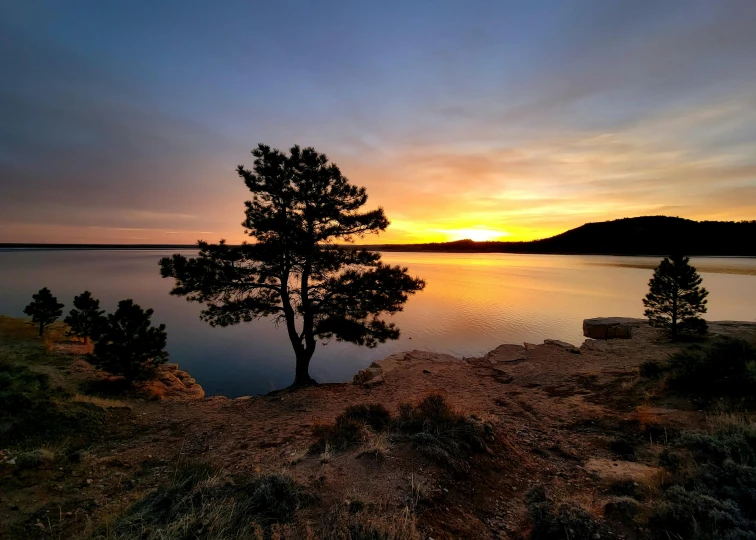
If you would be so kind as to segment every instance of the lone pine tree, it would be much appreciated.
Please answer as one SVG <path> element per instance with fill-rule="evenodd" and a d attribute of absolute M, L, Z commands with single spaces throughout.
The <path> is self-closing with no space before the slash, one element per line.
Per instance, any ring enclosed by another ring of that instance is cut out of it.
<path fill-rule="evenodd" d="M 112 374 L 121 376 L 130 381 L 147 379 L 154 375 L 156 369 L 168 360 L 168 353 L 164 350 L 167 342 L 167 336 L 164 323 L 154 328 L 151 323 L 152 309 L 144 310 L 130 299 L 120 301 L 115 312 L 108 315 L 98 331 L 91 362 Z"/>
<path fill-rule="evenodd" d="M 689 258 L 676 255 L 662 259 L 660 264 L 655 268 L 653 276 L 649 282 L 649 292 L 643 300 L 643 304 L 646 308 L 644 315 L 649 318 L 651 326 L 667 329 L 673 338 L 684 332 L 705 333 L 707 328 L 706 322 L 699 315 L 707 312 L 706 306 L 708 291 L 701 287 L 702 279 L 694 267 L 689 264 Z"/>
<path fill-rule="evenodd" d="M 62 314 L 62 309 L 65 305 L 58 302 L 56 297 L 53 296 L 48 288 L 44 287 L 36 294 L 32 295 L 33 301 L 25 307 L 24 313 L 32 318 L 32 323 L 39 326 L 39 336 L 43 335 L 45 327 L 56 321 Z"/>
<path fill-rule="evenodd" d="M 74 298 L 74 307 L 64 321 L 70 328 L 68 335 L 75 336 L 81 339 L 86 343 L 93 337 L 104 322 L 104 310 L 99 309 L 100 304 L 99 300 L 93 298 L 89 291 L 85 291 Z"/>
<path fill-rule="evenodd" d="M 288 154 L 261 144 L 251 152 L 255 158 L 253 171 L 239 165 L 237 172 L 252 193 L 252 200 L 246 202 L 245 232 L 256 241 L 236 246 L 198 242 L 199 257 L 189 259 L 178 254 L 160 261 L 162 277 L 176 279 L 172 294 L 206 304 L 200 318 L 215 326 L 233 325 L 269 316 L 285 325 L 296 359 L 294 386 L 313 384 L 308 369 L 319 339 L 334 339 L 369 347 L 400 337 L 396 326 L 381 319 L 381 315 L 401 311 L 409 295 L 422 290 L 425 284 L 421 279 L 410 277 L 406 268 L 382 264 L 380 253 L 342 248 L 336 242 L 352 242 L 354 238 L 386 230 L 389 223 L 382 208 L 362 212 L 368 197 L 365 188 L 352 185 L 326 156 L 310 148 L 292 147 Z"/>

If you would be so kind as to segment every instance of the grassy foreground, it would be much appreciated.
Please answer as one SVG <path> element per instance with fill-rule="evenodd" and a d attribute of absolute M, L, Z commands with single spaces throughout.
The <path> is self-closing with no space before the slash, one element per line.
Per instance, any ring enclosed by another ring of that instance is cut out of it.
<path fill-rule="evenodd" d="M 376 540 L 441 538 L 624 539 L 754 539 L 756 528 L 756 422 L 750 412 L 756 402 L 756 352 L 750 327 L 740 340 L 718 336 L 692 346 L 669 343 L 649 328 L 633 339 L 580 348 L 579 354 L 550 344 L 516 351 L 514 362 L 493 356 L 459 362 L 423 353 L 408 353 L 383 384 L 368 389 L 359 384 L 329 385 L 267 397 L 178 400 L 150 385 L 134 390 L 113 383 L 86 362 L 87 347 L 66 337 L 64 327 L 56 324 L 42 340 L 25 321 L 0 317 L 0 538 L 165 539 L 365 539 Z"/>

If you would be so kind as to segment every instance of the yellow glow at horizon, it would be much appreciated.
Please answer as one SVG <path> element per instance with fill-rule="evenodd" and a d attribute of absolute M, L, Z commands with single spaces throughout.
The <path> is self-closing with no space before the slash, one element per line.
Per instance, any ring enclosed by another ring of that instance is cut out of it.
<path fill-rule="evenodd" d="M 489 228 L 463 228 L 461 229 L 439 230 L 439 232 L 445 233 L 449 241 L 468 239 L 475 241 L 491 241 L 500 240 L 505 237 L 510 236 L 510 233 L 504 231 L 488 229 Z"/>

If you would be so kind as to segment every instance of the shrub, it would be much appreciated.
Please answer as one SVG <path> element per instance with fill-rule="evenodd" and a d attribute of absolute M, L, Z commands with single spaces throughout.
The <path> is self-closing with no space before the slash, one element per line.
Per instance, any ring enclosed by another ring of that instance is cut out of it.
<path fill-rule="evenodd" d="M 92 363 L 114 375 L 121 376 L 130 381 L 149 379 L 154 376 L 157 367 L 168 360 L 168 354 L 165 350 L 167 339 L 164 324 L 153 327 L 150 320 L 153 313 L 152 309 L 144 310 L 130 299 L 120 301 L 116 312 L 108 315 L 98 334 L 94 352 L 91 358 Z"/>
<path fill-rule="evenodd" d="M 147 540 L 188 538 L 197 539 L 242 538 L 262 538 L 266 530 L 268 536 L 272 525 L 291 521 L 300 505 L 307 503 L 308 499 L 290 477 L 282 475 L 271 475 L 225 479 L 206 463 L 183 466 L 176 474 L 171 484 L 158 489 L 133 505 L 118 519 L 110 533 L 110 538 L 121 539 L 141 538 Z"/>
<path fill-rule="evenodd" d="M 448 465 L 455 469 L 466 469 L 470 466 L 461 458 L 470 454 L 487 450 L 486 441 L 493 438 L 492 426 L 475 417 L 463 415 L 453 410 L 442 396 L 433 393 L 416 404 L 401 403 L 399 416 L 393 420 L 388 410 L 380 404 L 372 404 L 351 406 L 335 419 L 334 425 L 319 425 L 314 430 L 316 441 L 310 448 L 311 453 L 319 453 L 327 450 L 344 451 L 371 439 L 369 431 L 378 432 L 392 430 L 392 440 L 412 443 L 425 456 L 439 463 Z"/>
<path fill-rule="evenodd" d="M 665 491 L 662 500 L 656 503 L 648 524 L 655 534 L 654 538 L 665 538 L 675 537 L 697 539 L 756 538 L 753 532 L 756 528 L 756 425 L 747 423 L 724 426 L 709 433 L 701 432 L 684 433 L 675 444 L 689 453 L 693 460 L 691 464 L 686 463 L 685 474 L 681 474 L 683 467 L 677 466 L 676 480 Z M 670 450 L 665 450 L 660 457 L 660 464 L 673 470 L 678 463 L 678 454 Z"/>
<path fill-rule="evenodd" d="M 328 448 L 335 451 L 344 451 L 366 440 L 365 424 L 360 421 L 340 414 L 333 425 L 320 425 L 315 427 L 313 431 L 317 441 L 311 446 L 310 451 L 314 453 L 323 452 Z"/>
<path fill-rule="evenodd" d="M 364 423 L 374 430 L 379 431 L 388 427 L 392 421 L 390 412 L 381 404 L 362 404 L 347 407 L 343 413 L 343 417 L 353 420 Z"/>
<path fill-rule="evenodd" d="M 335 451 L 344 451 L 368 439 L 366 431 L 368 427 L 377 433 L 386 429 L 391 425 L 392 420 L 390 412 L 381 404 L 362 404 L 347 407 L 344 412 L 337 417 L 333 425 L 324 425 L 316 426 L 314 430 L 316 441 L 310 448 L 311 452 L 319 453 L 325 451 L 326 447 Z"/>
<path fill-rule="evenodd" d="M 696 490 L 687 490 L 682 486 L 676 485 L 667 490 L 664 501 L 656 507 L 649 520 L 649 525 L 656 538 L 684 538 L 694 540 L 710 540 L 742 538 L 754 538 L 753 533 L 756 523 L 745 518 L 740 509 L 733 501 L 719 499 Z"/>
<path fill-rule="evenodd" d="M 409 441 L 425 455 L 437 462 L 448 465 L 455 469 L 465 470 L 470 466 L 460 458 L 475 452 L 487 451 L 486 441 L 493 439 L 493 428 L 476 417 L 463 415 L 453 410 L 441 395 L 431 394 L 416 405 L 406 404 L 400 405 L 400 413 L 396 423 L 396 428 L 399 433 L 399 437 Z"/>
<path fill-rule="evenodd" d="M 533 524 L 530 536 L 531 540 L 562 540 L 566 538 L 573 540 L 591 540 L 601 533 L 602 528 L 600 522 L 584 509 L 573 503 L 564 503 L 557 507 L 553 500 L 549 498 L 544 487 L 540 484 L 535 486 L 526 494 L 525 503 L 528 514 Z"/>
<path fill-rule="evenodd" d="M 648 360 L 640 364 L 639 368 L 639 372 L 640 376 L 644 378 L 655 379 L 659 379 L 663 375 L 666 367 L 659 362 L 654 360 Z"/>
<path fill-rule="evenodd" d="M 671 356 L 668 363 L 671 374 L 670 381 L 674 387 L 681 391 L 712 394 L 741 395 L 752 394 L 756 387 L 756 347 L 746 340 L 734 338 L 718 338 L 706 346 L 693 346 Z"/>

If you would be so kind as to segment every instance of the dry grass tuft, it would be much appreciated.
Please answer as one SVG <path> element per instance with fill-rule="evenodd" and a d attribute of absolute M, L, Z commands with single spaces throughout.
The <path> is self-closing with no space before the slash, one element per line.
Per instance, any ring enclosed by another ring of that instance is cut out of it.
<path fill-rule="evenodd" d="M 72 399 L 73 402 L 84 403 L 88 403 L 104 409 L 132 409 L 131 405 L 119 400 L 112 399 L 80 394 L 76 394 Z"/>
<path fill-rule="evenodd" d="M 424 538 L 418 531 L 414 514 L 406 507 L 398 513 L 393 512 L 386 508 L 377 508 L 371 511 L 364 510 L 354 511 L 354 504 L 349 505 L 339 505 L 326 514 L 325 518 L 313 530 L 309 530 L 308 538 L 340 540 L 420 540 Z"/>
<path fill-rule="evenodd" d="M 384 459 L 389 455 L 390 451 L 393 446 L 390 433 L 386 432 L 374 434 L 362 445 L 358 457 L 368 456 L 380 460 Z"/>

